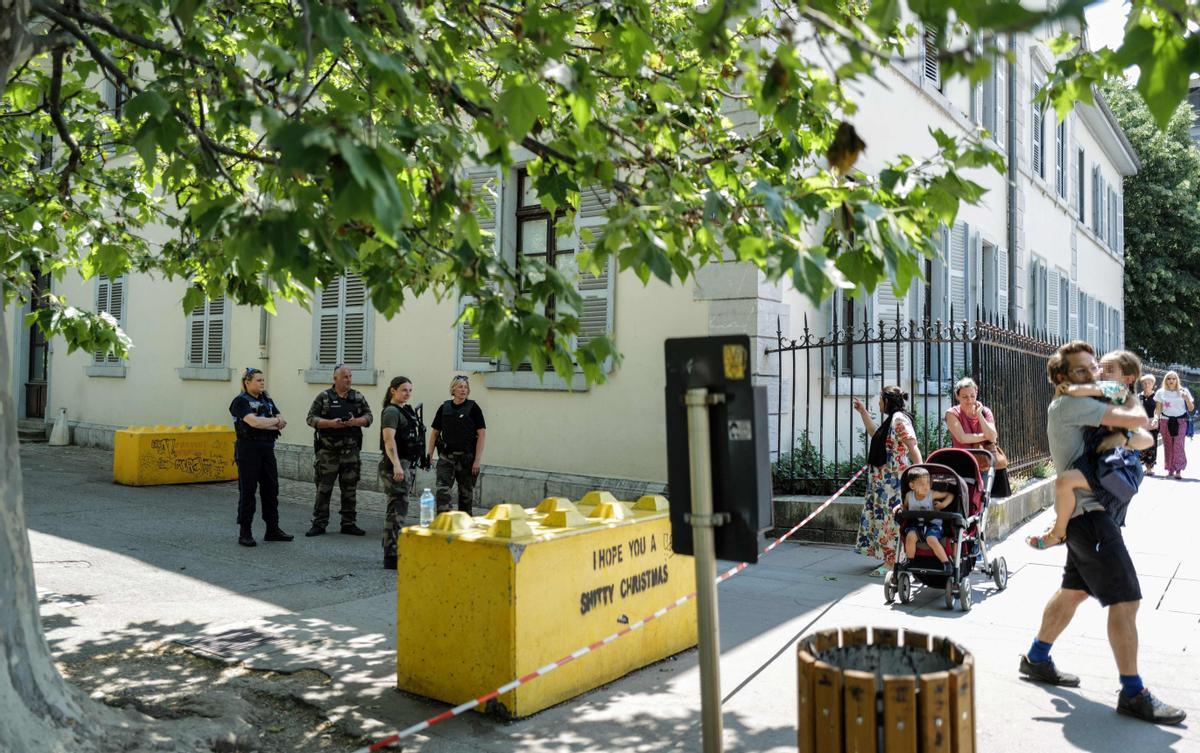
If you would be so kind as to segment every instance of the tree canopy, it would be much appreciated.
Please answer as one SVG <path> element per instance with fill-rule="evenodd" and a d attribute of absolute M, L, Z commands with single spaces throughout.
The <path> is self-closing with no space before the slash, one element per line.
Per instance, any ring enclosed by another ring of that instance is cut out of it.
<path fill-rule="evenodd" d="M 1103 88 L 1104 96 L 1142 163 L 1137 174 L 1124 180 L 1125 234 L 1125 300 L 1132 303 L 1125 308 L 1126 344 L 1144 357 L 1164 363 L 1200 363 L 1200 343 L 1191 335 L 1200 316 L 1200 154 L 1189 133 L 1196 116 L 1188 102 L 1178 107 L 1165 130 L 1159 128 L 1148 107 L 1128 85 L 1114 81 Z"/>
<path fill-rule="evenodd" d="M 581 300 L 572 280 L 555 267 L 503 258 L 479 224 L 490 203 L 465 173 L 471 165 L 511 166 L 515 147 L 534 155 L 527 166 L 543 205 L 570 226 L 585 190 L 608 197 L 606 227 L 579 257 L 580 267 L 597 273 L 611 258 L 643 279 L 684 280 L 701 265 L 722 258 L 750 262 L 819 302 L 838 288 L 869 290 L 889 279 L 901 293 L 918 274 L 939 224 L 951 224 L 961 201 L 977 201 L 983 190 L 963 173 L 1002 161 L 978 139 L 937 132 L 931 154 L 903 155 L 873 174 L 854 166 L 863 144 L 854 131 L 852 85 L 898 57 L 917 55 L 918 22 L 941 39 L 944 74 L 982 77 L 1002 36 L 1062 18 L 1078 25 L 1085 0 L 1069 0 L 1048 11 L 1025 10 L 1017 0 L 916 2 L 841 0 L 764 4 L 740 0 L 520 0 L 421 1 L 199 0 L 10 0 L 0 19 L 0 167 L 0 276 L 6 301 L 26 283 L 28 270 L 112 275 L 151 270 L 189 281 L 185 311 L 210 294 L 271 308 L 276 297 L 304 302 L 315 287 L 349 270 L 363 276 L 376 309 L 391 317 L 414 295 L 465 296 L 473 302 L 467 313 L 485 351 L 566 373 L 579 363 L 588 380 L 602 379 L 601 363 L 619 354 L 603 336 L 576 348 Z M 1199 55 L 1174 2 L 1134 3 L 1136 18 L 1122 51 L 1067 55 L 1051 93 L 1056 105 L 1091 96 L 1090 83 L 1118 65 L 1140 63 L 1152 112 L 1178 103 Z M 58 300 L 41 314 L 46 330 L 64 334 L 72 347 L 123 349 L 128 343 L 110 321 Z M 732 111 L 753 113 L 757 128 L 733 128 Z M 171 231 L 161 248 L 144 240 L 152 225 Z M 1164 46 L 1180 66 L 1163 66 Z"/>

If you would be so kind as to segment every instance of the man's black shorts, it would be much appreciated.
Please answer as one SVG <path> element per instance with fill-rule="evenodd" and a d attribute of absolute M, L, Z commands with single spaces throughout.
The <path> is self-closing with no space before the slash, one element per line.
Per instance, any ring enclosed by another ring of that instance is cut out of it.
<path fill-rule="evenodd" d="M 1068 551 L 1062 582 L 1063 589 L 1081 590 L 1098 599 L 1103 606 L 1140 600 L 1142 596 L 1137 575 L 1119 528 L 1106 511 L 1092 511 L 1071 519 L 1068 524 L 1066 544 Z"/>

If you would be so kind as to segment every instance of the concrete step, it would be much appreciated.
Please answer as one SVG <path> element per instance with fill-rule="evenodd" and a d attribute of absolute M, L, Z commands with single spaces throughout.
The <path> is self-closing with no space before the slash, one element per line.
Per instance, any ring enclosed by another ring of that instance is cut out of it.
<path fill-rule="evenodd" d="M 49 427 L 42 420 L 22 420 L 18 422 L 18 436 L 19 442 L 26 443 L 31 443 L 44 442 L 48 441 L 48 433 Z"/>

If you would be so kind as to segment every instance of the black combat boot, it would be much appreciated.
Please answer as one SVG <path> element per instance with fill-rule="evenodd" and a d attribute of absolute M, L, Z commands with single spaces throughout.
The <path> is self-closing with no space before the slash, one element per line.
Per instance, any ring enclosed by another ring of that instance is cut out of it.
<path fill-rule="evenodd" d="M 278 542 L 289 542 L 293 540 L 294 536 L 286 533 L 277 525 L 269 526 L 264 538 L 265 541 Z"/>
<path fill-rule="evenodd" d="M 247 547 L 252 547 L 256 546 L 256 542 L 253 537 L 250 525 L 244 525 L 240 527 L 240 532 L 238 542 L 241 545 Z"/>

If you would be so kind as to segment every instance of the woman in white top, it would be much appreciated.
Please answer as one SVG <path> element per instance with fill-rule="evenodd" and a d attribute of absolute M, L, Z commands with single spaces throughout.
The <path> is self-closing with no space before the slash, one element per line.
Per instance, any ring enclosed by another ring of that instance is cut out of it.
<path fill-rule="evenodd" d="M 1169 371 L 1164 375 L 1162 386 L 1155 394 L 1155 413 L 1163 443 L 1163 451 L 1166 469 L 1169 477 L 1181 478 L 1181 472 L 1187 465 L 1185 447 L 1186 415 L 1194 410 L 1193 398 L 1189 390 L 1181 386 L 1178 373 L 1174 371 Z"/>

